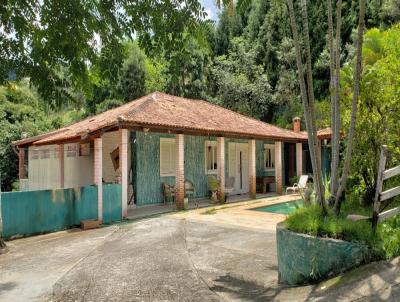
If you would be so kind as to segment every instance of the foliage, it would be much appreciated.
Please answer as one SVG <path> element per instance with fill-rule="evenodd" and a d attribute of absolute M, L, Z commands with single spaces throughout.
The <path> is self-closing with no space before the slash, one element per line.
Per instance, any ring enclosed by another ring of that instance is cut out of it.
<path fill-rule="evenodd" d="M 238 1 L 237 6 L 242 8 L 234 11 L 233 15 L 228 13 L 228 7 L 222 10 L 215 32 L 215 37 L 212 41 L 214 53 L 217 61 L 221 55 L 225 55 L 229 61 L 229 53 L 232 48 L 232 41 L 238 38 L 242 38 L 247 49 L 255 53 L 255 64 L 263 66 L 263 75 L 266 73 L 273 97 L 273 107 L 268 107 L 261 117 L 264 121 L 276 123 L 284 127 L 291 127 L 292 119 L 294 115 L 302 116 L 302 110 L 299 100 L 299 89 L 294 66 L 295 66 L 294 54 L 289 23 L 287 21 L 289 17 L 285 1 L 273 0 L 255 0 L 251 1 Z M 318 103 L 325 100 L 329 94 L 329 59 L 326 40 L 327 26 L 327 12 L 326 1 L 308 1 L 308 12 L 310 27 L 310 40 L 315 96 Z M 400 20 L 398 4 L 393 0 L 370 0 L 366 12 L 366 28 L 373 26 L 385 28 Z M 348 45 L 352 43 L 352 35 L 357 23 L 358 1 L 343 0 L 343 12 L 346 12 L 342 19 L 341 46 L 343 52 L 341 58 L 343 62 L 348 61 L 354 54 Z M 216 98 L 219 92 L 212 90 L 209 95 Z M 323 121 L 323 126 L 329 126 L 329 122 Z M 296 18 L 300 18 L 299 13 Z"/>
<path fill-rule="evenodd" d="M 213 208 L 209 208 L 211 209 L 208 209 L 200 213 L 200 214 L 205 215 L 211 215 L 216 214 L 217 210 L 218 209 Z"/>
<path fill-rule="evenodd" d="M 308 234 L 313 236 L 326 237 L 344 240 L 368 245 L 370 248 L 374 257 L 379 258 L 389 258 L 400 255 L 400 221 L 398 217 L 386 221 L 385 223 L 379 224 L 378 229 L 376 234 L 373 233 L 370 222 L 366 221 L 351 221 L 345 217 L 349 214 L 356 214 L 369 216 L 373 213 L 371 207 L 363 207 L 358 204 L 346 201 L 340 215 L 336 216 L 333 212 L 326 216 L 322 216 L 319 207 L 315 205 L 299 208 L 286 219 L 285 224 L 288 229 L 296 232 Z"/>
<path fill-rule="evenodd" d="M 46 109 L 46 105 L 33 88 L 29 87 L 29 82 L 26 80 L 18 82 L 9 82 L 0 87 L 0 158 L 1 188 L 4 192 L 13 189 L 13 184 L 18 177 L 18 158 L 11 145 L 11 142 L 20 139 L 24 136 L 33 136 L 51 129 L 58 128 L 74 120 L 81 118 L 80 111 L 70 111 L 66 113 L 62 111 L 57 113 L 51 112 Z"/>
<path fill-rule="evenodd" d="M 87 98 L 86 105 L 87 114 L 90 115 L 115 107 L 113 104 L 123 104 L 124 102 L 133 100 L 155 91 L 164 91 L 166 86 L 166 81 L 164 73 L 165 69 L 165 62 L 159 58 L 149 58 L 135 41 L 128 43 L 124 43 L 123 48 L 120 52 L 115 53 L 107 48 L 103 48 L 94 65 L 90 70 L 90 79 L 92 87 L 92 94 Z M 122 100 L 117 102 L 116 100 Z"/>
<path fill-rule="evenodd" d="M 146 72 L 145 79 L 145 93 L 148 94 L 157 91 L 166 91 L 166 85 L 167 80 L 165 75 L 166 73 L 166 65 L 165 61 L 161 58 L 155 59 L 145 58 L 145 68 Z"/>
<path fill-rule="evenodd" d="M 355 181 L 365 188 L 363 199 L 365 203 L 372 204 L 375 188 L 375 182 L 381 145 L 388 145 L 391 155 L 390 166 L 398 165 L 400 156 L 400 138 L 398 134 L 398 119 L 400 115 L 400 105 L 398 101 L 400 86 L 400 64 L 398 59 L 400 55 L 400 25 L 396 25 L 386 31 L 381 31 L 377 29 L 371 29 L 365 35 L 365 41 L 363 49 L 363 70 L 361 82 L 359 109 L 359 122 L 356 128 L 354 159 L 352 165 L 353 177 Z M 353 64 L 349 63 L 342 69 L 342 98 L 344 110 L 343 117 L 343 122 L 346 127 L 349 123 L 348 116 L 348 108 L 351 97 L 352 73 Z"/>
<path fill-rule="evenodd" d="M 37 87 L 40 94 L 47 100 L 60 100 L 70 97 L 64 89 L 70 85 L 86 92 L 90 93 L 90 85 L 88 67 L 96 61 L 98 50 L 104 48 L 119 52 L 122 47 L 121 40 L 136 35 L 142 47 L 150 53 L 156 53 L 162 49 L 168 53 L 175 49 L 179 49 L 182 44 L 182 36 L 184 32 L 197 33 L 201 28 L 200 24 L 206 15 L 205 11 L 197 0 L 180 1 L 152 1 L 148 0 L 130 1 L 123 0 L 101 1 L 78 0 L 68 1 L 51 0 L 47 1 L 29 1 L 10 0 L 3 3 L 0 12 L 0 84 L 7 80 L 10 72 L 15 74 L 18 79 L 28 76 Z M 67 69 L 70 76 L 68 82 L 57 74 L 61 67 Z"/>
<path fill-rule="evenodd" d="M 219 181 L 216 177 L 210 176 L 208 179 L 208 183 L 210 191 L 212 192 L 216 192 L 218 190 L 219 186 Z"/>
<path fill-rule="evenodd" d="M 262 118 L 268 108 L 272 103 L 272 96 L 270 87 L 267 76 L 263 71 L 263 66 L 255 64 L 255 52 L 251 49 L 247 49 L 243 38 L 236 38 L 231 41 L 231 47 L 228 56 L 217 57 L 210 71 L 210 81 L 212 84 L 211 90 L 215 93 L 211 100 L 216 103 L 222 106 L 241 113 L 247 115 L 257 118 Z"/>
<path fill-rule="evenodd" d="M 166 79 L 166 91 L 171 94 L 195 98 L 204 98 L 204 93 L 207 89 L 207 68 L 210 63 L 209 48 L 206 42 L 201 43 L 189 35 L 185 35 L 185 40 L 182 47 L 171 52 L 163 54 L 163 59 L 166 63 L 164 71 L 164 76 Z"/>
<path fill-rule="evenodd" d="M 398 216 L 386 221 L 380 225 L 379 232 L 383 239 L 384 237 L 383 244 L 383 248 L 386 254 L 386 257 L 391 258 L 400 255 L 400 217 Z"/>
<path fill-rule="evenodd" d="M 120 106 L 124 104 L 124 101 L 119 99 L 107 99 L 102 102 L 96 105 L 96 114 L 98 114 L 106 111 Z"/>
<path fill-rule="evenodd" d="M 144 95 L 145 91 L 145 79 L 146 75 L 145 64 L 145 57 L 144 53 L 140 50 L 138 46 L 133 44 L 128 47 L 128 53 L 120 71 L 116 89 L 115 96 L 126 101 L 131 101 L 136 99 Z"/>

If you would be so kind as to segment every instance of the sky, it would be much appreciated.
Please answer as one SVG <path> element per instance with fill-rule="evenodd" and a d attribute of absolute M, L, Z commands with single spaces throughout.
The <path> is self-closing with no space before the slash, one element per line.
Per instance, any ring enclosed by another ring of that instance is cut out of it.
<path fill-rule="evenodd" d="M 212 20 L 217 21 L 218 17 L 218 8 L 216 7 L 215 0 L 200 0 L 201 3 L 205 9 L 206 13 L 208 14 L 208 18 Z"/>

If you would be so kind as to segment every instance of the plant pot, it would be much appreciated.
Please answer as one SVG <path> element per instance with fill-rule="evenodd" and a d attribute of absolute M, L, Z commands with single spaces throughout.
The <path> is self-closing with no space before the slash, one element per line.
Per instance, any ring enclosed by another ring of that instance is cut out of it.
<path fill-rule="evenodd" d="M 217 191 L 213 191 L 212 193 L 211 191 L 211 199 L 212 203 L 217 203 L 218 201 Z"/>

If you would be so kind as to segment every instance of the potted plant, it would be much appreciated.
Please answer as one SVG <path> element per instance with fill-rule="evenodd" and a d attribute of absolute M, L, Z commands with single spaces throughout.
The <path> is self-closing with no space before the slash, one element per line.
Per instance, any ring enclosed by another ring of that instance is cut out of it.
<path fill-rule="evenodd" d="M 209 187 L 211 194 L 211 199 L 213 202 L 217 202 L 218 200 L 218 194 L 217 194 L 219 187 L 219 180 L 216 178 L 212 176 L 208 178 L 209 183 Z"/>

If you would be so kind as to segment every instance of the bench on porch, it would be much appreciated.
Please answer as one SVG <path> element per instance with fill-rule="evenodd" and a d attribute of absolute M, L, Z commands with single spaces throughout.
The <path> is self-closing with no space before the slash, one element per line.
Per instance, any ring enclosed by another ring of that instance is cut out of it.
<path fill-rule="evenodd" d="M 263 177 L 256 177 L 256 180 L 257 192 L 265 194 L 265 193 L 270 192 L 269 187 L 269 185 L 275 183 L 275 177 L 273 176 L 267 176 Z"/>

